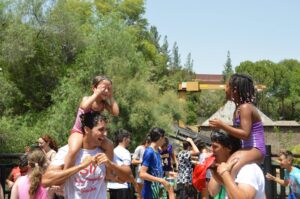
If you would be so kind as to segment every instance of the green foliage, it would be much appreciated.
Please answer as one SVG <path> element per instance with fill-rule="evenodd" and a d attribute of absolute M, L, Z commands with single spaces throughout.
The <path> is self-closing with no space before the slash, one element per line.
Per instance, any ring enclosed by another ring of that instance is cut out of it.
<path fill-rule="evenodd" d="M 144 2 L 140 0 L 117 1 L 109 0 L 98 0 L 94 2 L 80 1 L 73 0 L 69 1 L 59 0 L 49 6 L 46 11 L 42 11 L 43 1 L 34 1 L 26 0 L 21 2 L 12 0 L 9 5 L 14 7 L 14 12 L 8 12 L 3 16 L 2 6 L 8 9 L 8 5 L 0 4 L 1 17 L 9 18 L 9 23 L 0 32 L 4 39 L 1 44 L 0 67 L 4 69 L 0 74 L 1 85 L 0 90 L 3 94 L 0 98 L 0 127 L 0 134 L 1 152 L 22 152 L 25 146 L 34 143 L 43 134 L 49 134 L 58 140 L 60 145 L 66 144 L 68 136 L 74 122 L 77 110 L 82 97 L 91 94 L 91 80 L 95 75 L 104 74 L 112 79 L 114 96 L 118 103 L 121 111 L 117 118 L 105 113 L 110 117 L 109 134 L 113 137 L 113 132 L 118 128 L 125 128 L 133 133 L 133 147 L 143 140 L 149 129 L 154 126 L 162 127 L 171 134 L 171 128 L 174 121 L 181 120 L 186 121 L 187 115 L 187 104 L 179 100 L 176 91 L 179 80 L 186 79 L 192 73 L 182 70 L 170 71 L 167 65 L 168 55 L 161 53 L 162 48 L 159 44 L 160 36 L 155 28 L 147 28 L 147 21 L 140 16 L 144 13 Z"/>

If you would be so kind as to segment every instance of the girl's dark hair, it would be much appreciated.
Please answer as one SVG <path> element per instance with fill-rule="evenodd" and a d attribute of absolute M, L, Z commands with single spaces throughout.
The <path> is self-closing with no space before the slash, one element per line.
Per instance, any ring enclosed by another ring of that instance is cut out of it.
<path fill-rule="evenodd" d="M 18 165 L 21 169 L 22 168 L 26 166 L 28 166 L 28 163 L 27 154 L 24 154 L 19 157 L 19 161 Z"/>
<path fill-rule="evenodd" d="M 155 127 L 151 129 L 150 128 L 149 135 L 151 142 L 155 142 L 157 141 L 162 137 L 164 137 L 165 133 L 166 132 L 162 129 L 157 127 Z"/>
<path fill-rule="evenodd" d="M 35 197 L 35 195 L 41 183 L 42 177 L 45 171 L 46 157 L 43 151 L 41 150 L 33 150 L 28 153 L 28 164 L 32 169 L 32 171 L 29 177 L 30 184 L 29 193 L 30 199 L 36 198 Z"/>
<path fill-rule="evenodd" d="M 236 73 L 231 76 L 229 80 L 229 84 L 231 91 L 232 95 L 230 96 L 236 96 L 240 99 L 234 99 L 235 102 L 243 104 L 244 103 L 253 102 L 255 95 L 255 90 L 254 83 L 251 77 L 251 76 L 244 74 L 240 74 Z"/>
<path fill-rule="evenodd" d="M 128 138 L 131 137 L 131 133 L 128 131 L 124 129 L 118 129 L 115 133 L 115 145 L 117 145 L 122 142 L 124 138 Z"/>
<path fill-rule="evenodd" d="M 231 154 L 240 149 L 241 147 L 241 143 L 240 139 L 234 137 L 230 135 L 225 132 L 221 131 L 215 131 L 211 132 L 211 142 L 215 142 L 220 144 L 224 147 L 231 149 Z"/>
<path fill-rule="evenodd" d="M 87 112 L 89 113 L 85 113 L 80 115 L 81 123 L 82 132 L 85 133 L 84 128 L 85 127 L 89 127 L 91 129 L 98 124 L 99 121 L 106 121 L 106 117 L 100 114 L 102 113 L 98 112 Z"/>
<path fill-rule="evenodd" d="M 191 146 L 190 142 L 189 142 L 185 140 L 181 143 L 183 144 L 183 149 L 186 150 L 187 150 L 189 146 Z"/>
<path fill-rule="evenodd" d="M 41 137 L 45 142 L 49 144 L 49 147 L 55 151 L 59 150 L 58 149 L 56 141 L 49 135 L 45 134 L 46 135 L 42 135 Z"/>
<path fill-rule="evenodd" d="M 94 77 L 94 78 L 92 82 L 93 87 L 97 87 L 99 83 L 105 80 L 109 81 L 112 85 L 112 82 L 108 77 L 104 76 L 98 76 Z"/>

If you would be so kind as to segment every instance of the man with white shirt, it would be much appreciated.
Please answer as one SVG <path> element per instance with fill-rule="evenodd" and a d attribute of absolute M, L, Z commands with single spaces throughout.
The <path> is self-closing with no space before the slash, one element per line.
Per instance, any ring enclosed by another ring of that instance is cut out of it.
<path fill-rule="evenodd" d="M 131 160 L 131 156 L 130 152 L 126 149 L 129 146 L 130 142 L 131 135 L 128 131 L 123 129 L 119 129 L 115 134 L 115 142 L 117 145 L 114 150 L 114 157 L 116 161 L 116 163 L 120 166 L 128 167 L 130 170 Z M 124 183 L 113 182 L 109 182 L 108 185 L 110 195 L 110 199 L 129 199 L 130 197 L 130 184 L 126 182 Z M 134 183 L 134 178 L 132 174 L 130 176 L 130 181 Z"/>
<path fill-rule="evenodd" d="M 115 174 L 125 179 L 131 171 L 117 165 L 109 160 L 105 154 L 99 147 L 105 138 L 106 128 L 106 120 L 100 113 L 94 112 L 93 113 L 89 112 L 81 115 L 83 134 L 83 142 L 82 147 L 76 156 L 75 165 L 63 171 L 64 161 L 68 151 L 68 145 L 60 148 L 54 159 L 43 176 L 42 181 L 43 186 L 47 187 L 51 186 L 64 184 L 64 193 L 66 199 L 106 199 L 106 184 L 105 180 L 106 176 L 106 167 L 111 167 Z"/>
<path fill-rule="evenodd" d="M 229 163 L 226 162 L 232 154 L 240 148 L 240 140 L 236 138 L 231 136 L 224 132 L 220 132 L 216 131 L 211 134 L 211 139 L 212 145 L 211 145 L 213 156 L 215 157 L 216 169 L 212 170 L 212 175 L 213 174 L 208 186 L 209 193 L 213 196 L 219 196 L 219 198 L 242 199 L 264 199 L 265 197 L 264 189 L 265 185 L 265 181 L 264 176 L 262 171 L 258 165 L 254 163 L 243 166 L 238 173 L 234 181 L 230 174 L 231 169 L 238 160 L 235 160 Z"/>

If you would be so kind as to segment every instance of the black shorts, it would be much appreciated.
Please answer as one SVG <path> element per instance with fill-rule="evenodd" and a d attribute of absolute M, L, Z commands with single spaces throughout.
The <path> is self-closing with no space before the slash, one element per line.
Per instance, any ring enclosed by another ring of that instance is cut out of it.
<path fill-rule="evenodd" d="M 128 199 L 132 198 L 130 196 L 130 189 L 109 189 L 110 197 L 110 199 Z"/>
<path fill-rule="evenodd" d="M 176 195 L 177 193 L 177 198 L 180 199 L 185 199 L 189 197 L 192 198 L 195 196 L 195 190 L 192 184 L 183 184 L 179 183 L 181 184 L 177 184 Z"/>

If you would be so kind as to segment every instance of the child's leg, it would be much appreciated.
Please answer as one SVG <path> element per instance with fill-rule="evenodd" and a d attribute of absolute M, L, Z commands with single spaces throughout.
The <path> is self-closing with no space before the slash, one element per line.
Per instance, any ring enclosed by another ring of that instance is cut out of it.
<path fill-rule="evenodd" d="M 76 155 L 82 146 L 83 138 L 83 134 L 74 132 L 76 133 L 73 133 L 69 136 L 68 143 L 69 148 L 67 156 L 66 155 L 65 160 L 64 169 L 67 169 L 74 165 L 75 161 Z"/>
<path fill-rule="evenodd" d="M 105 141 L 104 139 L 100 147 L 103 149 L 108 158 L 109 158 L 112 162 L 114 154 L 113 149 L 114 151 L 114 146 L 112 141 L 106 137 Z"/>
<path fill-rule="evenodd" d="M 234 180 L 236 176 L 239 171 L 244 165 L 252 163 L 261 163 L 263 160 L 263 156 L 261 152 L 256 148 L 253 148 L 249 149 L 242 149 L 237 151 L 231 155 L 227 162 L 230 162 L 234 160 L 234 159 L 238 159 L 237 163 L 234 165 L 231 171 L 231 176 L 232 176 Z"/>

